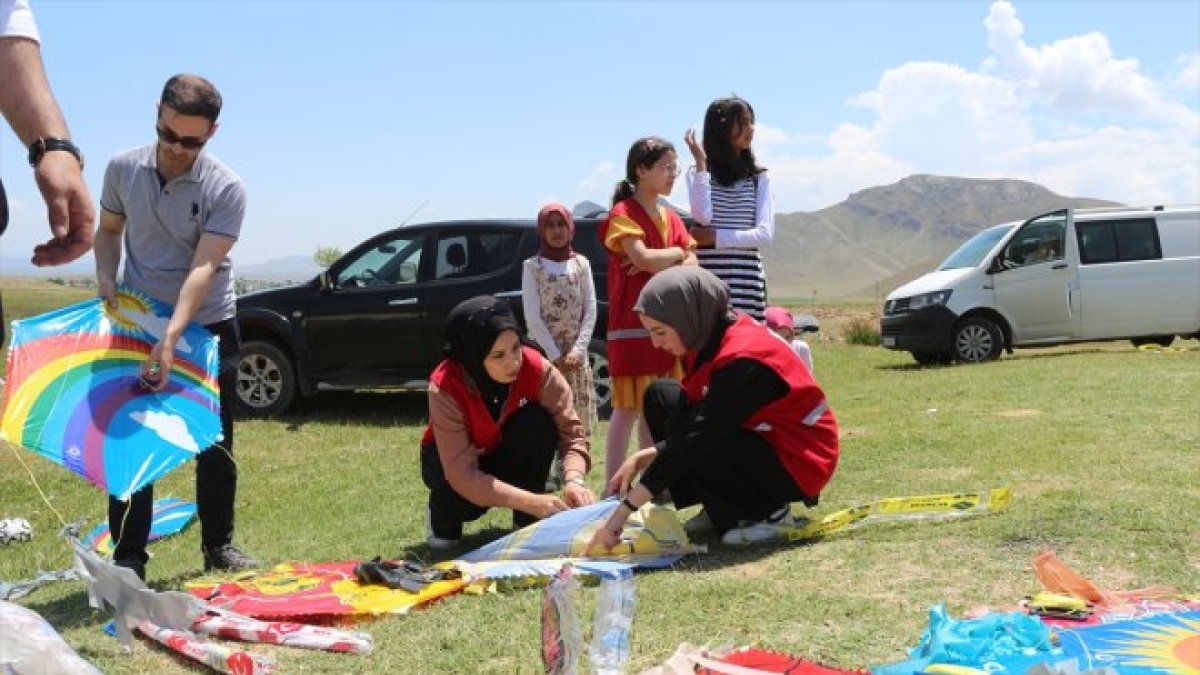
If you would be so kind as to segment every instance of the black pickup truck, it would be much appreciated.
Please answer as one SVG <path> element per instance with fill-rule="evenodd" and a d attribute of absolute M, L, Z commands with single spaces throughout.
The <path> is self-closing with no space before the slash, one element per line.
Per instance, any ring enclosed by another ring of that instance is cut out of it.
<path fill-rule="evenodd" d="M 452 308 L 463 300 L 485 293 L 508 298 L 520 316 L 522 262 L 537 252 L 538 239 L 534 220 L 472 220 L 406 225 L 380 234 L 360 244 L 311 281 L 299 285 L 256 292 L 239 297 L 237 317 L 243 342 L 239 366 L 237 396 L 240 407 L 251 416 L 268 416 L 286 411 L 298 396 L 308 396 L 320 391 L 422 389 L 442 355 L 444 320 Z M 607 259 L 597 233 L 599 218 L 577 218 L 573 248 L 589 258 L 594 277 L 599 312 L 589 355 L 596 381 L 598 406 L 605 416 L 612 398 L 604 338 L 607 321 Z"/>

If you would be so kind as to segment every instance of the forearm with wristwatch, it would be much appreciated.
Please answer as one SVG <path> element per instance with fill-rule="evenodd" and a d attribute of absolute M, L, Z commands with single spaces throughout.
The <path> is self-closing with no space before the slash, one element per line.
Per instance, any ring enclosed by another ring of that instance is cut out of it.
<path fill-rule="evenodd" d="M 31 167 L 36 169 L 48 152 L 66 152 L 74 156 L 82 169 L 84 165 L 84 159 L 81 151 L 71 140 L 64 138 L 40 136 L 29 145 L 28 160 Z"/>
<path fill-rule="evenodd" d="M 647 488 L 639 483 L 630 490 L 620 501 L 617 507 L 607 521 L 605 526 L 615 535 L 619 537 L 623 531 L 625 525 L 631 515 L 639 510 L 643 505 L 651 500 L 652 496 Z"/>

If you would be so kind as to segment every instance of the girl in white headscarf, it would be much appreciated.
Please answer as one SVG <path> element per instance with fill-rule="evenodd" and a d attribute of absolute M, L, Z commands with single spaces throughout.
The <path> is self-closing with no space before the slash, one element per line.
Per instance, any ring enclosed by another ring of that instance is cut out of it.
<path fill-rule="evenodd" d="M 683 381 L 658 380 L 648 389 L 642 409 L 655 443 L 627 459 L 608 484 L 608 490 L 622 495 L 621 504 L 594 536 L 590 545 L 609 550 L 618 542 L 625 522 L 633 511 L 667 488 L 679 509 L 699 502 L 705 508 L 686 525 L 690 533 L 714 529 L 726 544 L 735 545 L 775 540 L 794 524 L 790 503 L 799 501 L 813 507 L 836 467 L 839 451 L 837 424 L 822 391 L 794 351 L 749 316 L 729 311 L 729 288 L 709 272 L 695 266 L 670 268 L 654 276 L 642 291 L 635 307 L 655 346 L 683 358 L 686 373 Z"/>

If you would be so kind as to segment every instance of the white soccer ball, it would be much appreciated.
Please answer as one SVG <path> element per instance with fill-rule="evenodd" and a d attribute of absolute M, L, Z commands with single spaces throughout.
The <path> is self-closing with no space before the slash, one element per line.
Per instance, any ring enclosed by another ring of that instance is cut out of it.
<path fill-rule="evenodd" d="M 30 541 L 32 538 L 32 528 L 29 522 L 22 518 L 9 518 L 0 520 L 0 545 L 6 545 L 16 542 Z"/>

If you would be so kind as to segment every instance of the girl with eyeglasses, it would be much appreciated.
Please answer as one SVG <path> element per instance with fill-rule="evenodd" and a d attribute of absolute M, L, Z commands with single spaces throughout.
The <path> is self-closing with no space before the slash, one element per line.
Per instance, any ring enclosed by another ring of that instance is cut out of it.
<path fill-rule="evenodd" d="M 766 277 L 759 250 L 773 240 L 774 232 L 772 199 L 766 170 L 757 165 L 751 146 L 754 134 L 755 114 L 750 104 L 739 97 L 719 98 L 709 105 L 705 115 L 702 144 L 697 141 L 695 131 L 689 128 L 684 136 L 696 164 L 687 172 L 690 208 L 697 225 L 691 228 L 691 234 L 700 246 L 697 255 L 700 265 L 728 284 L 732 294 L 732 307 L 762 322 L 767 305 Z"/>
<path fill-rule="evenodd" d="M 624 461 L 633 426 L 638 425 L 639 448 L 649 446 L 652 440 L 644 421 L 638 423 L 643 394 L 651 382 L 662 377 L 679 377 L 682 373 L 677 357 L 656 349 L 633 309 L 641 290 L 655 273 L 676 265 L 696 264 L 694 241 L 676 212 L 658 201 L 670 194 L 679 171 L 675 149 L 671 143 L 656 137 L 645 137 L 634 142 L 627 155 L 625 178 L 616 186 L 609 215 L 600 225 L 599 234 L 608 256 L 608 301 L 607 353 L 613 389 L 612 412 L 606 442 L 606 484 Z"/>

